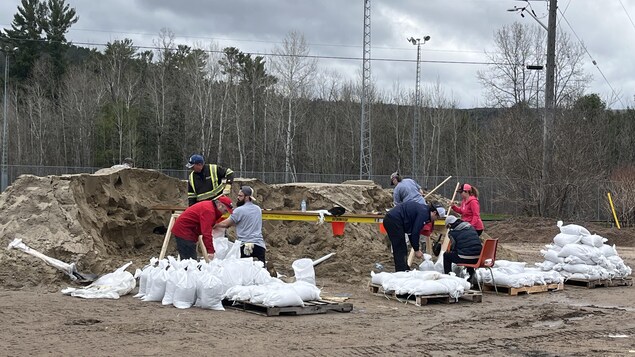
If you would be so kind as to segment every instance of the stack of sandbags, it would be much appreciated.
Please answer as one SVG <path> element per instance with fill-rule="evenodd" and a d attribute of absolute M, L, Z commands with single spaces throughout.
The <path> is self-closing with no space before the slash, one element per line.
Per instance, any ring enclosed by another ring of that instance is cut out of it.
<path fill-rule="evenodd" d="M 564 282 L 564 278 L 554 271 L 543 271 L 538 268 L 532 268 L 526 267 L 526 262 L 514 262 L 503 260 L 497 260 L 491 272 L 487 269 L 481 268 L 477 270 L 479 280 L 488 284 L 493 284 L 492 279 L 492 273 L 496 285 L 517 288 L 527 286 L 544 285 Z"/>
<path fill-rule="evenodd" d="M 463 278 L 459 278 L 452 273 L 448 275 L 433 271 L 421 271 L 416 270 L 412 271 L 391 273 L 389 272 L 371 273 L 371 283 L 375 285 L 381 285 L 384 291 L 389 292 L 393 292 L 398 295 L 404 294 L 417 296 L 424 295 L 430 295 L 447 294 L 451 297 L 458 298 L 464 294 L 467 289 L 468 291 L 472 285 Z"/>
<path fill-rule="evenodd" d="M 535 264 L 544 271 L 556 271 L 566 279 L 597 280 L 628 277 L 632 271 L 618 255 L 615 247 L 604 243 L 608 240 L 596 234 L 592 234 L 585 228 L 576 224 L 564 225 L 562 221 L 558 221 L 557 225 L 560 229 L 560 233 L 555 236 L 552 244 L 547 245 L 541 252 L 546 261 Z"/>

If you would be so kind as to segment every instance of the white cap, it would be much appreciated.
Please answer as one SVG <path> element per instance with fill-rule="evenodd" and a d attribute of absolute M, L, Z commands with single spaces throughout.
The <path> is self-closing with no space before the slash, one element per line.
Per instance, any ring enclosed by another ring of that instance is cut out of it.
<path fill-rule="evenodd" d="M 445 221 L 445 225 L 447 226 L 452 224 L 456 222 L 457 218 L 455 216 L 451 215 L 450 215 L 446 217 Z"/>

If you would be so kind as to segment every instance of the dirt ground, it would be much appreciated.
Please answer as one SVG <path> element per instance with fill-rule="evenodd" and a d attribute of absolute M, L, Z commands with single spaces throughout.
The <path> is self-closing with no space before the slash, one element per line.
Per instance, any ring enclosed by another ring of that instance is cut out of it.
<path fill-rule="evenodd" d="M 348 296 L 355 309 L 348 313 L 331 312 L 320 315 L 265 317 L 234 310 L 222 312 L 194 308 L 182 310 L 136 299 L 130 294 L 118 300 L 85 300 L 62 295 L 59 291 L 70 284 L 62 274 L 19 252 L 0 252 L 0 349 L 3 355 L 43 355 L 140 356 L 201 354 L 279 356 L 379 356 L 398 355 L 449 356 L 462 355 L 497 356 L 635 356 L 634 287 L 588 289 L 566 285 L 563 291 L 514 296 L 485 292 L 482 304 L 463 301 L 456 304 L 408 305 L 369 294 L 367 285 L 370 270 L 376 261 L 391 269 L 391 257 L 376 230 L 363 225 L 347 225 L 345 237 L 332 237 L 329 227 L 298 222 L 268 222 L 265 226 L 270 255 L 280 272 L 289 272 L 291 261 L 304 256 L 315 258 L 335 251 L 337 255 L 316 268 L 317 283 L 322 289 L 322 296 Z M 165 191 L 172 183 L 168 178 L 153 177 L 162 193 L 139 199 L 130 191 L 145 189 L 133 185 L 137 169 L 99 177 L 83 177 L 41 182 L 35 178 L 11 188 L 0 197 L 0 231 L 6 243 L 20 231 L 26 243 L 46 253 L 67 261 L 78 261 L 83 269 L 103 274 L 131 259 L 138 268 L 159 251 L 162 238 L 150 233 L 153 225 L 164 223 L 167 217 L 146 208 L 157 203 L 177 204 L 183 193 L 183 187 L 174 192 Z M 257 193 L 264 208 L 279 209 L 298 206 L 302 196 L 308 198 L 309 209 L 337 204 L 348 205 L 350 211 L 381 211 L 390 201 L 389 191 L 369 186 L 281 185 L 269 188 L 255 181 Z M 520 218 L 501 222 L 487 222 L 486 233 L 499 239 L 502 247 L 529 264 L 543 261 L 538 251 L 559 232 L 553 220 Z M 575 222 L 609 239 L 628 266 L 635 267 L 635 228 L 619 230 L 604 224 Z M 39 239 L 29 239 L 36 231 L 40 232 Z M 76 200 L 82 201 L 83 209 L 77 209 Z M 98 198 L 105 193 L 110 199 Z"/>

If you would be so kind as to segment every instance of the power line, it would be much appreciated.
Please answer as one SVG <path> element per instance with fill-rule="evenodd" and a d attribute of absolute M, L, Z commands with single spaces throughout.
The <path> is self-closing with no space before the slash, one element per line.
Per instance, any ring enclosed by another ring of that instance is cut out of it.
<path fill-rule="evenodd" d="M 627 16 L 630 22 L 634 29 L 635 29 L 635 24 L 632 19 L 627 10 L 623 4 L 621 0 L 618 0 L 623 9 Z"/>
<path fill-rule="evenodd" d="M 295 57 L 315 59 L 349 60 L 362 61 L 362 57 L 344 56 L 312 55 L 282 54 L 263 52 L 248 52 L 250 51 L 242 53 L 258 56 L 281 57 Z M 512 64 L 495 62 L 477 61 L 463 61 L 441 60 L 420 60 L 420 62 L 436 64 L 449 64 L 472 65 L 503 65 L 520 66 L 523 64 Z M 382 62 L 398 62 L 413 63 L 417 61 L 412 59 L 388 58 L 372 58 L 371 61 Z M 61 43 L 60 41 L 54 41 L 43 39 L 30 39 L 6 38 L 13 41 L 33 42 L 52 43 L 56 42 Z M 92 42 L 71 42 L 71 44 L 78 45 L 106 47 L 108 44 Z M 162 50 L 163 48 L 156 46 L 151 46 L 133 45 L 133 48 L 149 50 Z M 200 49 L 204 52 L 211 53 L 218 53 L 223 54 L 224 50 Z M 170 50 L 174 50 L 172 47 Z"/>
<path fill-rule="evenodd" d="M 608 80 L 598 65 L 596 61 L 590 53 L 567 19 L 562 12 L 558 9 L 562 17 L 565 21 L 577 39 L 584 50 L 592 61 L 593 64 L 597 69 L 611 90 L 613 94 L 618 100 L 621 103 L 623 107 L 626 107 L 622 101 L 620 96 L 618 96 L 613 87 Z"/>

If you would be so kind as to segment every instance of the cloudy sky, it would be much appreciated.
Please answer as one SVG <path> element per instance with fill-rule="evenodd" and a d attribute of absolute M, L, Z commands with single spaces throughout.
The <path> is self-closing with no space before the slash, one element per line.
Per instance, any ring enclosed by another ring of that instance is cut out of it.
<path fill-rule="evenodd" d="M 291 30 L 304 34 L 313 55 L 343 57 L 339 59 L 319 59 L 320 68 L 335 71 L 348 80 L 358 78 L 361 68 L 363 24 L 363 0 L 115 0 L 66 0 L 77 12 L 80 18 L 68 35 L 68 39 L 77 43 L 94 43 L 97 48 L 110 41 L 131 38 L 138 46 L 152 46 L 161 28 L 168 28 L 175 33 L 177 43 L 209 45 L 213 41 L 220 47 L 233 46 L 250 53 L 271 53 Z M 463 108 L 486 106 L 483 90 L 476 77 L 476 72 L 487 67 L 479 62 L 488 62 L 485 52 L 494 52 L 493 33 L 503 26 L 516 22 L 537 24 L 531 17 L 505 11 L 516 6 L 525 6 L 526 2 L 511 0 L 372 0 L 371 13 L 372 26 L 371 59 L 372 78 L 382 90 L 389 92 L 396 88 L 408 91 L 415 90 L 416 47 L 407 42 L 405 38 L 431 36 L 431 40 L 422 46 L 421 78 L 423 90 L 439 82 L 446 96 L 451 97 Z M 635 85 L 635 0 L 559 0 L 559 26 L 575 40 L 581 39 L 590 54 L 584 58 L 586 72 L 594 76 L 587 93 L 597 93 L 616 109 L 634 105 Z M 0 27 L 9 27 L 20 0 L 2 0 L 0 4 Z M 533 0 L 530 4 L 542 22 L 547 25 L 547 1 Z M 619 100 L 611 100 L 613 91 L 619 96 Z"/>

